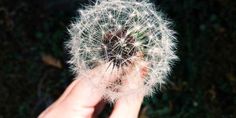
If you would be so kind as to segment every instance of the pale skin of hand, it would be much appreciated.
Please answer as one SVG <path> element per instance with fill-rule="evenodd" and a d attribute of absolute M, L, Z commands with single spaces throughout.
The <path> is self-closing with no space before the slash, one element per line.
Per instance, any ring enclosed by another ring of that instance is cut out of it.
<path fill-rule="evenodd" d="M 80 76 L 69 85 L 65 91 L 58 100 L 57 100 L 50 106 L 40 114 L 38 118 L 96 118 L 97 114 L 101 112 L 101 108 L 105 104 L 101 104 L 102 98 L 102 94 L 99 92 L 94 92 L 94 86 L 92 86 L 86 79 L 82 79 L 84 78 Z M 131 95 L 133 96 L 126 97 L 122 97 L 120 98 L 115 102 L 113 110 L 109 118 L 137 118 L 143 99 L 143 95 Z M 97 70 L 100 70 L 104 67 L 100 66 L 86 73 L 97 79 L 104 79 L 100 76 L 101 72 Z M 136 74 L 130 74 L 128 77 L 132 79 L 135 75 Z"/>

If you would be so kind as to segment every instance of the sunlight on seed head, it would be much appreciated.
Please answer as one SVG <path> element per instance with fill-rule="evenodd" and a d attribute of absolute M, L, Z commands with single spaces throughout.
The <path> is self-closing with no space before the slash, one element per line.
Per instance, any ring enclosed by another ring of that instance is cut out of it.
<path fill-rule="evenodd" d="M 71 40 L 67 44 L 68 50 L 72 57 L 69 62 L 71 64 L 71 68 L 78 74 L 82 74 L 87 70 L 95 68 L 100 65 L 108 63 L 108 65 L 102 74 L 109 72 L 111 75 L 115 74 L 118 76 L 113 80 L 108 80 L 104 79 L 99 80 L 99 84 L 95 84 L 96 88 L 101 91 L 104 96 L 104 98 L 112 102 L 122 96 L 143 91 L 145 95 L 149 95 L 153 93 L 153 91 L 166 82 L 166 76 L 169 74 L 172 63 L 178 58 L 175 54 L 175 33 L 171 28 L 171 22 L 167 21 L 162 12 L 157 11 L 154 6 L 147 0 L 98 0 L 94 6 L 87 6 L 84 10 L 79 10 L 80 16 L 77 20 L 72 23 L 69 32 L 71 36 Z M 134 72 L 136 73 L 134 78 L 138 78 L 138 72 L 141 70 L 140 67 L 145 68 L 147 74 L 141 79 L 127 78 L 129 72 Z M 128 72 L 127 68 L 131 69 Z M 91 77 L 91 82 L 93 81 Z"/>
<path fill-rule="evenodd" d="M 137 41 L 137 42 L 134 43 L 134 46 L 137 47 L 141 46 L 142 44 L 142 43 Z"/>

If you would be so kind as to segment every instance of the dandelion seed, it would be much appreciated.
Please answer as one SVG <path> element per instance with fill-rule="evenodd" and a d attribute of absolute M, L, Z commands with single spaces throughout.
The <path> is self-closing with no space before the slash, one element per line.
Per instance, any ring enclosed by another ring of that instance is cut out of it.
<path fill-rule="evenodd" d="M 137 41 L 137 43 L 136 41 L 133 45 L 136 47 L 142 46 L 141 45 L 142 43 Z"/>
<path fill-rule="evenodd" d="M 110 19 L 112 19 L 113 17 L 110 13 L 108 17 Z"/>
<path fill-rule="evenodd" d="M 108 69 L 112 68 L 111 72 L 120 75 L 114 80 L 99 80 L 99 84 L 95 85 L 102 93 L 107 100 L 113 101 L 122 96 L 142 92 L 146 95 L 151 95 L 155 90 L 159 90 L 158 86 L 161 87 L 161 85 L 165 83 L 166 77 L 168 74 L 173 61 L 177 59 L 175 52 L 175 32 L 170 27 L 170 22 L 163 16 L 161 12 L 157 12 L 154 6 L 146 0 L 97 0 L 96 5 L 87 7 L 83 10 L 79 10 L 80 14 L 80 18 L 73 23 L 71 25 L 69 32 L 71 36 L 71 40 L 66 44 L 72 57 L 69 62 L 71 65 L 73 70 L 78 74 L 82 74 L 87 70 L 92 69 L 100 64 L 109 63 Z M 140 65 L 147 70 L 147 75 L 142 77 L 142 79 L 127 78 L 127 68 L 132 67 L 138 77 L 140 70 Z M 143 62 L 149 63 L 144 65 Z"/>
<path fill-rule="evenodd" d="M 122 27 L 123 26 L 119 25 L 116 27 L 120 30 Z"/>
<path fill-rule="evenodd" d="M 155 37 L 152 35 L 147 36 L 150 38 L 148 39 L 153 39 Z"/>

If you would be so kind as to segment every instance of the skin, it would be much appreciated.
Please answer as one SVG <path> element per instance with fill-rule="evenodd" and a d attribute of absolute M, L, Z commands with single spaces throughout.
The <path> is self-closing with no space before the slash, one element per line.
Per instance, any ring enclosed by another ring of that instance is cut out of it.
<path fill-rule="evenodd" d="M 79 76 L 69 85 L 63 94 L 62 94 L 58 100 L 57 100 L 50 106 L 40 114 L 38 118 L 96 118 L 96 117 L 101 111 L 104 105 L 104 103 L 102 99 L 102 93 L 97 91 L 94 88 L 85 77 Z M 122 97 L 120 98 L 115 102 L 113 110 L 109 118 L 137 118 L 143 99 L 143 94 L 141 93 L 137 95 L 135 95 Z M 92 75 L 89 77 L 92 77 L 97 80 L 102 79 L 109 79 L 113 78 L 113 77 L 109 75 L 101 76 L 101 70 L 103 70 L 105 65 L 96 68 L 86 73 L 87 74 Z M 140 76 L 137 76 L 137 74 L 133 72 L 129 72 L 129 73 L 126 78 L 137 79 L 142 79 L 141 77 L 147 72 L 143 70 L 143 67 L 140 67 Z"/>

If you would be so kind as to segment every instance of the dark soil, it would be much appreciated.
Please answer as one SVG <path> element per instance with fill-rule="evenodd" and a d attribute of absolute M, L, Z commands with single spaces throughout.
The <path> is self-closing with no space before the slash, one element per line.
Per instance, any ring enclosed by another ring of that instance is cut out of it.
<path fill-rule="evenodd" d="M 160 118 L 236 118 L 236 54 L 235 50 L 236 46 L 236 0 L 158 0 L 155 4 L 171 18 L 175 23 L 175 28 L 178 33 L 178 55 L 180 59 L 173 67 L 173 71 L 169 77 L 170 80 L 166 86 L 162 88 L 164 90 L 156 94 L 151 98 L 145 99 L 140 116 L 141 117 Z M 67 31 L 68 26 L 77 14 L 76 10 L 89 2 L 85 0 L 0 0 L 0 102 L 0 118 L 30 118 L 37 117 L 38 114 L 55 100 L 56 100 L 73 79 L 73 75 L 65 62 L 70 58 L 64 48 L 64 42 L 69 39 Z M 104 111 L 103 116 L 107 115 L 109 111 Z"/>

